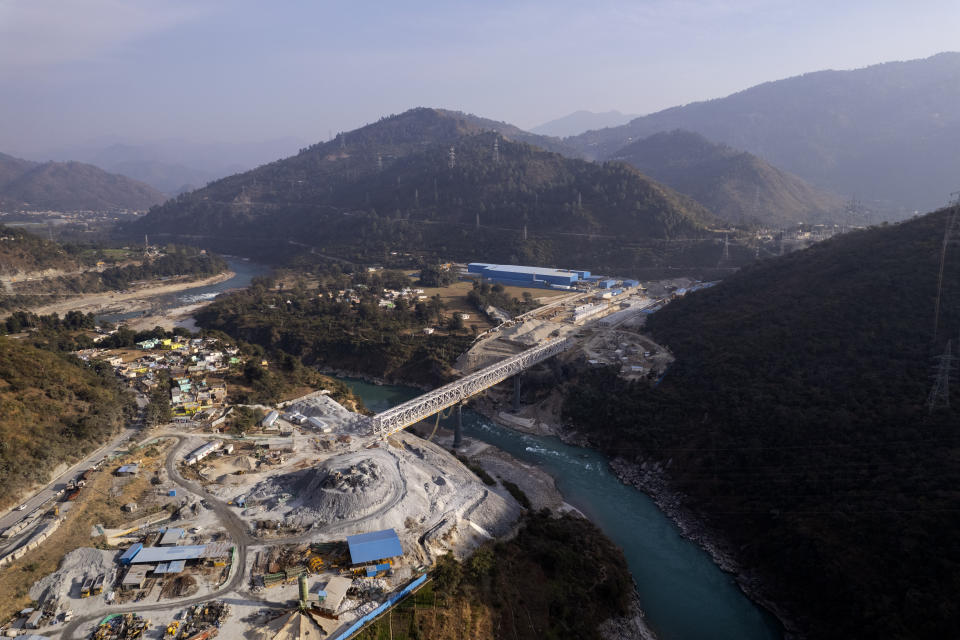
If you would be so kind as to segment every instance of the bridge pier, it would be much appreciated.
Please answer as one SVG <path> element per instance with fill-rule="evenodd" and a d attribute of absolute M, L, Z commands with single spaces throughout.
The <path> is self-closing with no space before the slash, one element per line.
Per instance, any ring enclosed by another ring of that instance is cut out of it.
<path fill-rule="evenodd" d="M 459 448 L 462 444 L 462 401 L 456 404 L 456 419 L 454 431 L 453 449 Z"/>
<path fill-rule="evenodd" d="M 517 373 L 514 377 L 513 409 L 514 414 L 515 413 L 519 412 L 520 408 L 521 380 L 522 373 Z"/>

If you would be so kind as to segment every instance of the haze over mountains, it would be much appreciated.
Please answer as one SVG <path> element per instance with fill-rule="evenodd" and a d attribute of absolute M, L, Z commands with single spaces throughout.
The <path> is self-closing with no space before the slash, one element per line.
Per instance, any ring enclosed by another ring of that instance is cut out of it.
<path fill-rule="evenodd" d="M 676 107 L 635 119 L 626 125 L 588 132 L 563 140 L 590 158 L 603 160 L 615 156 L 624 145 L 659 132 L 683 129 L 700 133 L 709 140 L 751 152 L 783 170 L 789 171 L 823 189 L 877 203 L 904 216 L 915 210 L 929 210 L 942 205 L 957 187 L 960 174 L 960 110 L 960 53 L 942 53 L 926 59 L 886 63 L 850 71 L 821 71 L 758 85 L 723 98 Z"/>
<path fill-rule="evenodd" d="M 615 110 L 600 113 L 583 110 L 579 110 L 572 113 L 537 126 L 530 129 L 531 132 L 540 135 L 566 137 L 576 135 L 591 130 L 619 126 L 627 123 L 640 116 L 633 114 L 624 114 Z"/>
<path fill-rule="evenodd" d="M 736 224 L 761 224 L 767 226 L 787 226 L 801 222 L 841 222 L 862 224 L 867 220 L 851 220 L 844 210 L 844 200 L 837 195 L 815 188 L 798 177 L 778 169 L 757 156 L 712 143 L 698 133 L 677 130 L 667 133 L 660 133 L 627 145 L 613 154 L 609 159 L 625 161 L 645 174 L 680 192 L 691 196 L 725 221 Z"/>
<path fill-rule="evenodd" d="M 250 169 L 295 152 L 308 143 L 303 139 L 288 137 L 255 142 L 201 142 L 183 139 L 170 139 L 148 142 L 132 142 L 121 139 L 96 140 L 85 144 L 48 149 L 20 154 L 26 158 L 38 161 L 78 161 L 93 164 L 107 171 L 124 175 L 146 183 L 168 196 L 174 196 L 182 192 L 202 187 L 210 181 Z"/>
<path fill-rule="evenodd" d="M 76 162 L 51 162 L 37 163 L 0 153 L 0 206 L 7 210 L 46 210 L 69 211 L 92 210 L 143 210 L 164 200 L 164 196 L 151 186 L 122 175 L 111 174 L 95 166 Z"/>

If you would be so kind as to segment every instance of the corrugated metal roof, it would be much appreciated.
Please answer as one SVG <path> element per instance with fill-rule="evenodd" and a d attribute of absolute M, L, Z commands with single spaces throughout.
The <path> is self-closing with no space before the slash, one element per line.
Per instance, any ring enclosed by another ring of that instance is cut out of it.
<path fill-rule="evenodd" d="M 177 561 L 164 562 L 157 565 L 153 572 L 156 574 L 167 574 L 178 573 L 184 570 L 185 566 L 185 560 L 175 560 Z"/>
<path fill-rule="evenodd" d="M 185 532 L 182 528 L 168 528 L 158 543 L 161 546 L 176 545 L 180 539 L 184 536 Z"/>
<path fill-rule="evenodd" d="M 529 274 L 543 275 L 545 276 L 550 275 L 566 277 L 574 276 L 579 277 L 577 272 L 562 269 L 516 265 L 485 265 L 487 271 L 506 273 Z"/>
<path fill-rule="evenodd" d="M 129 564 L 133 557 L 134 557 L 143 549 L 143 544 L 138 542 L 129 547 L 120 558 L 119 561 L 122 564 Z"/>
<path fill-rule="evenodd" d="M 347 540 L 352 564 L 366 563 L 402 555 L 402 547 L 394 528 L 357 535 L 348 536 Z"/>
<path fill-rule="evenodd" d="M 182 561 L 227 555 L 231 546 L 229 543 L 214 543 L 207 545 L 187 545 L 167 547 L 152 547 L 144 548 L 134 556 L 132 563 L 137 564 L 160 562 Z"/>

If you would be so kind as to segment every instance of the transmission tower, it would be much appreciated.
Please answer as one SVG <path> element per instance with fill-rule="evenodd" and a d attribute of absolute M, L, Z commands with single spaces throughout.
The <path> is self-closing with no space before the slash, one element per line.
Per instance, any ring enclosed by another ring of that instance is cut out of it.
<path fill-rule="evenodd" d="M 951 350 L 952 342 L 948 340 L 944 354 L 934 357 L 938 362 L 934 378 L 934 384 L 928 397 L 927 404 L 928 409 L 931 413 L 936 409 L 942 407 L 949 408 L 950 404 L 949 397 L 949 381 L 953 368 L 954 357 Z"/>
<path fill-rule="evenodd" d="M 455 168 L 456 164 L 456 159 L 455 150 L 453 146 L 451 146 L 448 153 L 448 168 L 451 169 Z"/>
<path fill-rule="evenodd" d="M 493 145 L 493 163 L 498 164 L 500 160 L 499 149 L 499 137 L 495 137 Z"/>
<path fill-rule="evenodd" d="M 729 239 L 727 234 L 725 234 L 723 243 L 722 254 L 719 261 L 717 266 L 719 267 L 723 264 L 729 260 Z"/>
<path fill-rule="evenodd" d="M 955 196 L 953 204 L 953 209 L 948 217 L 942 247 L 935 306 L 935 313 L 933 337 L 935 342 L 937 337 L 939 326 L 939 315 L 946 255 L 948 246 L 952 243 L 960 239 L 960 225 L 958 225 L 958 213 L 960 213 L 960 192 L 954 192 L 951 196 Z"/>
<path fill-rule="evenodd" d="M 378 171 L 382 172 L 383 168 L 383 162 L 382 155 L 378 153 L 377 158 L 377 165 Z"/>

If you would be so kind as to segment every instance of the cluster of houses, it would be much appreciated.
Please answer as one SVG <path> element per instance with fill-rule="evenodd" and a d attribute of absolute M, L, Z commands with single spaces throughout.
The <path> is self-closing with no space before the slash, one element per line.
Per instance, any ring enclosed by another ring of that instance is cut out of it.
<path fill-rule="evenodd" d="M 426 301 L 428 298 L 423 289 L 417 289 L 406 288 L 399 290 L 385 289 L 378 302 L 379 306 L 383 308 L 394 308 L 398 299 L 406 299 L 410 304 L 414 304 L 419 301 Z M 358 291 L 367 288 L 365 284 L 357 284 L 355 288 L 339 290 L 336 292 L 331 292 L 327 294 L 330 298 L 340 302 L 344 301 L 359 304 L 361 300 Z"/>
<path fill-rule="evenodd" d="M 237 348 L 224 346 L 215 338 L 164 338 L 146 340 L 137 343 L 137 347 L 145 353 L 134 358 L 98 349 L 88 350 L 78 355 L 85 359 L 107 356 L 105 360 L 114 368 L 117 374 L 145 392 L 150 393 L 159 385 L 160 371 L 167 371 L 171 379 L 170 400 L 174 417 L 192 417 L 198 413 L 221 406 L 226 402 L 227 390 L 224 380 L 212 376 L 243 364 Z"/>

